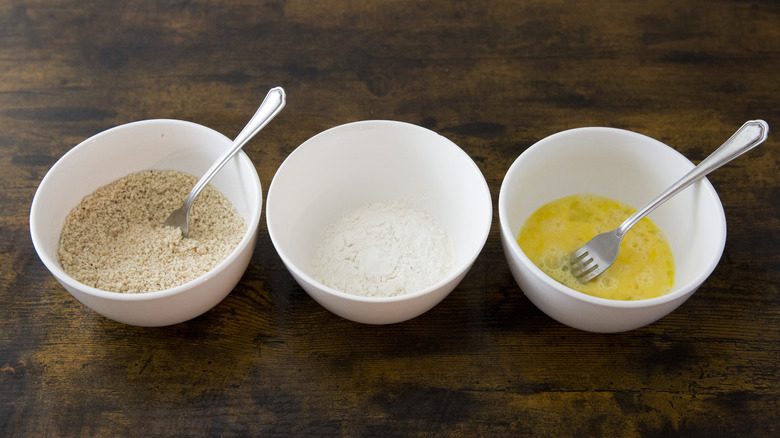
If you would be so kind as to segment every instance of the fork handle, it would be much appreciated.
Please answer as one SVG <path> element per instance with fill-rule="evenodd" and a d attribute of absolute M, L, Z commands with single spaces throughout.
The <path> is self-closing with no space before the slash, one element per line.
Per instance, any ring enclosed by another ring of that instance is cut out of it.
<path fill-rule="evenodd" d="M 624 221 L 616 230 L 616 234 L 621 237 L 635 224 L 663 203 L 703 177 L 759 145 L 767 139 L 769 128 L 767 123 L 762 120 L 751 120 L 744 124 L 724 143 L 679 180 Z"/>
<path fill-rule="evenodd" d="M 285 105 L 286 101 L 286 95 L 284 91 L 281 87 L 275 87 L 269 91 L 263 101 L 247 124 L 235 138 L 231 144 L 218 158 L 197 182 L 185 199 L 182 208 L 186 211 L 188 211 L 199 194 L 212 178 L 234 155 L 240 151 L 245 144 L 274 118 L 282 109 Z"/>

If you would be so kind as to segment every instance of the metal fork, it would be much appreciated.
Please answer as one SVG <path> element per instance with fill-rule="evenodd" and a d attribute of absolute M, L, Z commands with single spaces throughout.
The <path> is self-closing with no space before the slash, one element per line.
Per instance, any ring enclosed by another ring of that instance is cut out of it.
<path fill-rule="evenodd" d="M 286 95 L 282 87 L 276 87 L 270 90 L 250 120 L 231 144 L 197 182 L 185 199 L 182 205 L 171 213 L 164 223 L 165 226 L 181 228 L 183 238 L 188 236 L 189 228 L 188 216 L 190 209 L 198 196 L 208 183 L 234 155 L 238 153 L 247 142 L 252 138 L 276 116 L 286 104 Z"/>
<path fill-rule="evenodd" d="M 633 214 L 614 230 L 600 234 L 594 237 L 570 256 L 572 274 L 582 282 L 587 282 L 599 275 L 615 262 L 620 248 L 621 241 L 630 228 L 663 203 L 706 175 L 757 146 L 766 140 L 769 128 L 767 123 L 762 120 L 753 120 L 745 123 L 723 144 L 684 176 L 663 192 Z"/>

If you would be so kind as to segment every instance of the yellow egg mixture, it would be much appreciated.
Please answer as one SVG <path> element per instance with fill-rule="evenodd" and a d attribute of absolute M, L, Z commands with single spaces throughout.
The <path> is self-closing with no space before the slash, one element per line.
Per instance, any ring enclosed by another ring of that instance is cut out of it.
<path fill-rule="evenodd" d="M 674 282 L 674 264 L 672 251 L 663 231 L 646 217 L 634 226 L 624 236 L 616 262 L 606 271 L 587 283 L 582 283 L 570 273 L 569 255 L 596 235 L 616 228 L 637 209 L 627 204 L 597 195 L 587 193 L 565 197 L 544 205 L 531 215 L 521 229 L 517 241 L 521 248 L 534 264 L 555 280 L 571 288 L 596 297 L 618 300 L 638 300 L 656 297 L 666 294 L 671 290 Z"/>

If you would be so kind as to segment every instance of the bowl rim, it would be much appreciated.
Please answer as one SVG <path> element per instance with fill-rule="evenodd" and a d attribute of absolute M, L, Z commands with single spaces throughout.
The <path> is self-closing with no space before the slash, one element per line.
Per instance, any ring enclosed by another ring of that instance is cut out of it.
<path fill-rule="evenodd" d="M 258 229 L 262 210 L 262 186 L 255 167 L 246 153 L 242 149 L 233 158 L 238 159 L 241 166 L 246 167 L 252 180 L 256 185 L 260 201 L 256 208 L 252 208 L 250 221 L 246 225 L 246 231 L 237 245 L 229 255 L 214 267 L 200 276 L 186 283 L 163 290 L 137 293 L 129 293 L 115 292 L 98 289 L 80 282 L 65 272 L 59 265 L 58 261 L 50 257 L 40 249 L 43 245 L 36 233 L 38 220 L 35 214 L 40 207 L 39 193 L 51 177 L 52 173 L 79 150 L 87 148 L 101 138 L 111 135 L 118 131 L 132 129 L 144 125 L 178 125 L 190 129 L 210 131 L 225 139 L 229 144 L 232 140 L 212 128 L 193 122 L 183 120 L 162 118 L 134 121 L 112 127 L 93 135 L 77 144 L 60 157 L 46 173 L 38 185 L 30 207 L 29 226 L 33 245 L 40 259 L 50 272 L 59 280 L 65 283 L 70 287 L 86 294 L 105 299 L 120 301 L 146 301 L 178 295 L 198 287 L 225 270 L 233 263 L 252 241 Z"/>
<path fill-rule="evenodd" d="M 302 143 L 287 156 L 276 172 L 268 188 L 266 203 L 266 219 L 268 232 L 277 253 L 287 268 L 293 272 L 295 276 L 303 279 L 308 283 L 329 294 L 347 300 L 364 303 L 395 303 L 411 300 L 435 292 L 447 284 L 466 274 L 481 253 L 492 227 L 493 215 L 492 198 L 489 187 L 483 173 L 468 153 L 450 139 L 430 129 L 407 122 L 390 120 L 373 119 L 350 122 L 332 127 L 316 134 Z M 268 211 L 273 196 L 275 183 L 278 175 L 289 163 L 303 147 L 311 147 L 310 144 L 323 137 L 338 134 L 341 130 L 367 127 L 376 126 L 396 126 L 402 129 L 421 130 L 431 133 L 444 140 L 447 145 L 453 148 L 466 160 L 469 165 L 480 177 L 481 185 L 486 196 L 486 228 L 482 231 L 481 244 L 478 251 L 456 266 L 452 270 L 447 276 L 434 284 L 418 291 L 389 297 L 383 297 L 365 296 L 346 293 L 325 285 L 315 279 L 302 270 L 289 258 L 284 250 L 279 248 L 278 239 L 270 222 Z"/>
<path fill-rule="evenodd" d="M 637 132 L 619 128 L 596 126 L 567 129 L 550 135 L 539 140 L 524 151 L 513 161 L 503 178 L 499 193 L 498 205 L 499 225 L 502 238 L 505 242 L 515 242 L 515 245 L 507 245 L 509 249 L 535 276 L 547 285 L 568 297 L 578 301 L 603 307 L 628 309 L 649 308 L 666 305 L 668 303 L 688 296 L 704 283 L 718 265 L 725 247 L 727 231 L 725 216 L 722 203 L 715 189 L 706 177 L 702 178 L 700 182 L 708 195 L 712 197 L 716 204 L 720 213 L 719 217 L 720 233 L 714 236 L 718 239 L 718 250 L 713 252 L 713 257 L 702 271 L 696 275 L 688 283 L 673 286 L 673 290 L 666 294 L 657 297 L 633 301 L 616 300 L 592 296 L 573 289 L 558 282 L 550 277 L 534 264 L 516 243 L 516 238 L 512 234 L 507 216 L 508 192 L 507 186 L 510 174 L 516 173 L 522 159 L 527 158 L 526 152 L 541 148 L 560 137 L 586 132 L 602 132 L 608 135 L 629 135 L 654 143 L 656 147 L 664 147 L 680 158 L 694 165 L 690 160 L 677 150 L 651 137 Z"/>

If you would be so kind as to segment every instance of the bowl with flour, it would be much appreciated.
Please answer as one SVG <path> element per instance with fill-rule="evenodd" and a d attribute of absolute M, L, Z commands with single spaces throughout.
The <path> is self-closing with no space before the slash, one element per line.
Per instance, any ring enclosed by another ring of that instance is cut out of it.
<path fill-rule="evenodd" d="M 318 134 L 297 147 L 280 166 L 270 185 L 266 202 L 266 217 L 269 234 L 278 254 L 296 282 L 316 301 L 330 311 L 346 319 L 367 324 L 393 324 L 417 317 L 440 303 L 464 278 L 486 242 L 492 220 L 492 201 L 484 176 L 468 154 L 448 139 L 430 130 L 404 122 L 376 120 L 341 125 Z"/>
<path fill-rule="evenodd" d="M 161 119 L 135 122 L 109 129 L 82 142 L 59 159 L 45 175 L 36 192 L 30 211 L 30 228 L 33 244 L 42 262 L 65 289 L 83 304 L 102 315 L 119 322 L 141 326 L 165 326 L 189 320 L 211 309 L 230 293 L 246 270 L 255 246 L 262 206 L 261 186 L 255 167 L 244 152 L 239 152 L 215 177 L 196 201 L 192 211 L 191 226 L 196 226 L 187 238 L 181 238 L 179 230 L 147 225 L 161 223 L 178 206 L 197 180 L 230 144 L 230 139 L 211 129 L 191 122 Z"/>

